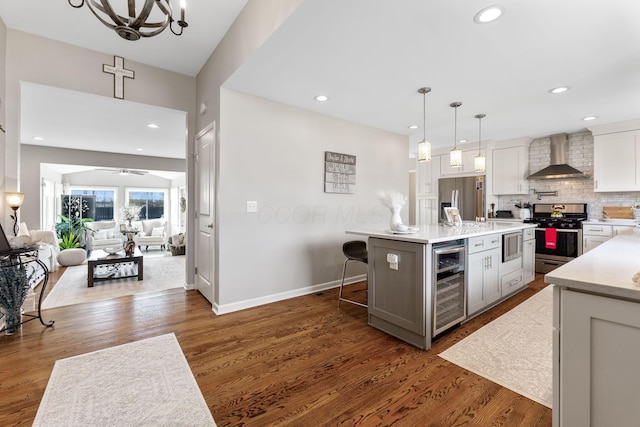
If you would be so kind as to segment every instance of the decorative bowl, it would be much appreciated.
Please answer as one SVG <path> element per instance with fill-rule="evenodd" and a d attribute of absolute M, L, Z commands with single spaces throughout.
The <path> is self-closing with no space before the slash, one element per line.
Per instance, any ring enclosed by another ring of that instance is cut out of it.
<path fill-rule="evenodd" d="M 119 247 L 107 247 L 103 249 L 103 250 L 109 254 L 115 254 L 123 250 L 123 247 L 121 246 Z"/>

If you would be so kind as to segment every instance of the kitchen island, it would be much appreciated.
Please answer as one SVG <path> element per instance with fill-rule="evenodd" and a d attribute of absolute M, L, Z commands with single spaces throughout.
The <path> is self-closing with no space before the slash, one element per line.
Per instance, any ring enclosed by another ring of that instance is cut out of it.
<path fill-rule="evenodd" d="M 614 237 L 583 255 L 546 275 L 545 282 L 554 285 L 553 377 L 553 426 L 636 426 L 640 417 L 640 372 L 637 365 L 640 361 L 640 286 L 635 275 L 640 271 L 640 230 L 633 230 L 631 234 Z"/>
<path fill-rule="evenodd" d="M 532 244 L 534 225 L 515 221 L 508 222 L 466 223 L 458 227 L 439 225 L 426 225 L 416 233 L 397 233 L 381 230 L 347 230 L 347 233 L 368 237 L 368 324 L 425 350 L 431 347 L 432 338 L 458 324 L 486 310 L 525 287 L 533 279 L 534 248 Z"/>

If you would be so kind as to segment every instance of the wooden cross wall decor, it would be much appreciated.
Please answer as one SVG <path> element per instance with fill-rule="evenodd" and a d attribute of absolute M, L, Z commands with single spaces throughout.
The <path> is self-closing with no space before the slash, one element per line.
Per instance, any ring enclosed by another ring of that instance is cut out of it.
<path fill-rule="evenodd" d="M 134 79 L 134 70 L 129 70 L 124 68 L 124 58 L 118 56 L 114 56 L 114 65 L 103 64 L 103 72 L 106 73 L 113 74 L 114 78 L 114 97 L 120 99 L 124 99 L 124 77 Z"/>

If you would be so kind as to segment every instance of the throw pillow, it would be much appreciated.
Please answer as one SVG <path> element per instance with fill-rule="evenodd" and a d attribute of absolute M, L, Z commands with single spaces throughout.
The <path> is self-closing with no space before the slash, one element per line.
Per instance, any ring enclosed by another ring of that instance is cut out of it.
<path fill-rule="evenodd" d="M 163 235 L 164 227 L 154 227 L 152 230 L 151 236 L 161 236 Z"/>
<path fill-rule="evenodd" d="M 94 239 L 97 240 L 102 240 L 107 238 L 107 231 L 103 230 L 99 231 L 95 231 L 94 234 Z"/>
<path fill-rule="evenodd" d="M 107 231 L 106 229 L 107 235 L 106 237 L 109 239 L 113 239 L 114 237 L 114 230 L 112 229 L 108 229 Z"/>

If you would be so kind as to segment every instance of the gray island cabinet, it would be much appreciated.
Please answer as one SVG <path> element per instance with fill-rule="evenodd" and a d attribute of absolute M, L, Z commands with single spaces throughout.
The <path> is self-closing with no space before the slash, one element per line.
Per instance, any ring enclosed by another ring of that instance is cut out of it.
<path fill-rule="evenodd" d="M 640 419 L 640 372 L 638 365 L 640 359 L 640 285 L 637 275 L 640 271 L 640 229 L 635 229 L 628 235 L 620 235 L 609 240 L 579 257 L 545 275 L 545 282 L 554 285 L 553 354 L 553 427 L 590 426 L 637 426 Z"/>
<path fill-rule="evenodd" d="M 532 268 L 533 260 L 523 260 L 522 236 L 519 240 L 519 256 L 503 262 L 503 238 L 507 235 L 522 235 L 523 230 L 532 230 L 535 226 L 518 222 L 491 222 L 455 227 L 440 225 L 427 225 L 418 232 L 411 234 L 395 234 L 387 231 L 347 230 L 347 233 L 368 237 L 368 324 L 424 350 L 430 348 L 433 337 L 466 320 L 484 311 L 525 287 L 533 272 L 527 272 L 523 268 Z M 527 252 L 527 256 L 533 258 L 533 253 Z"/>

